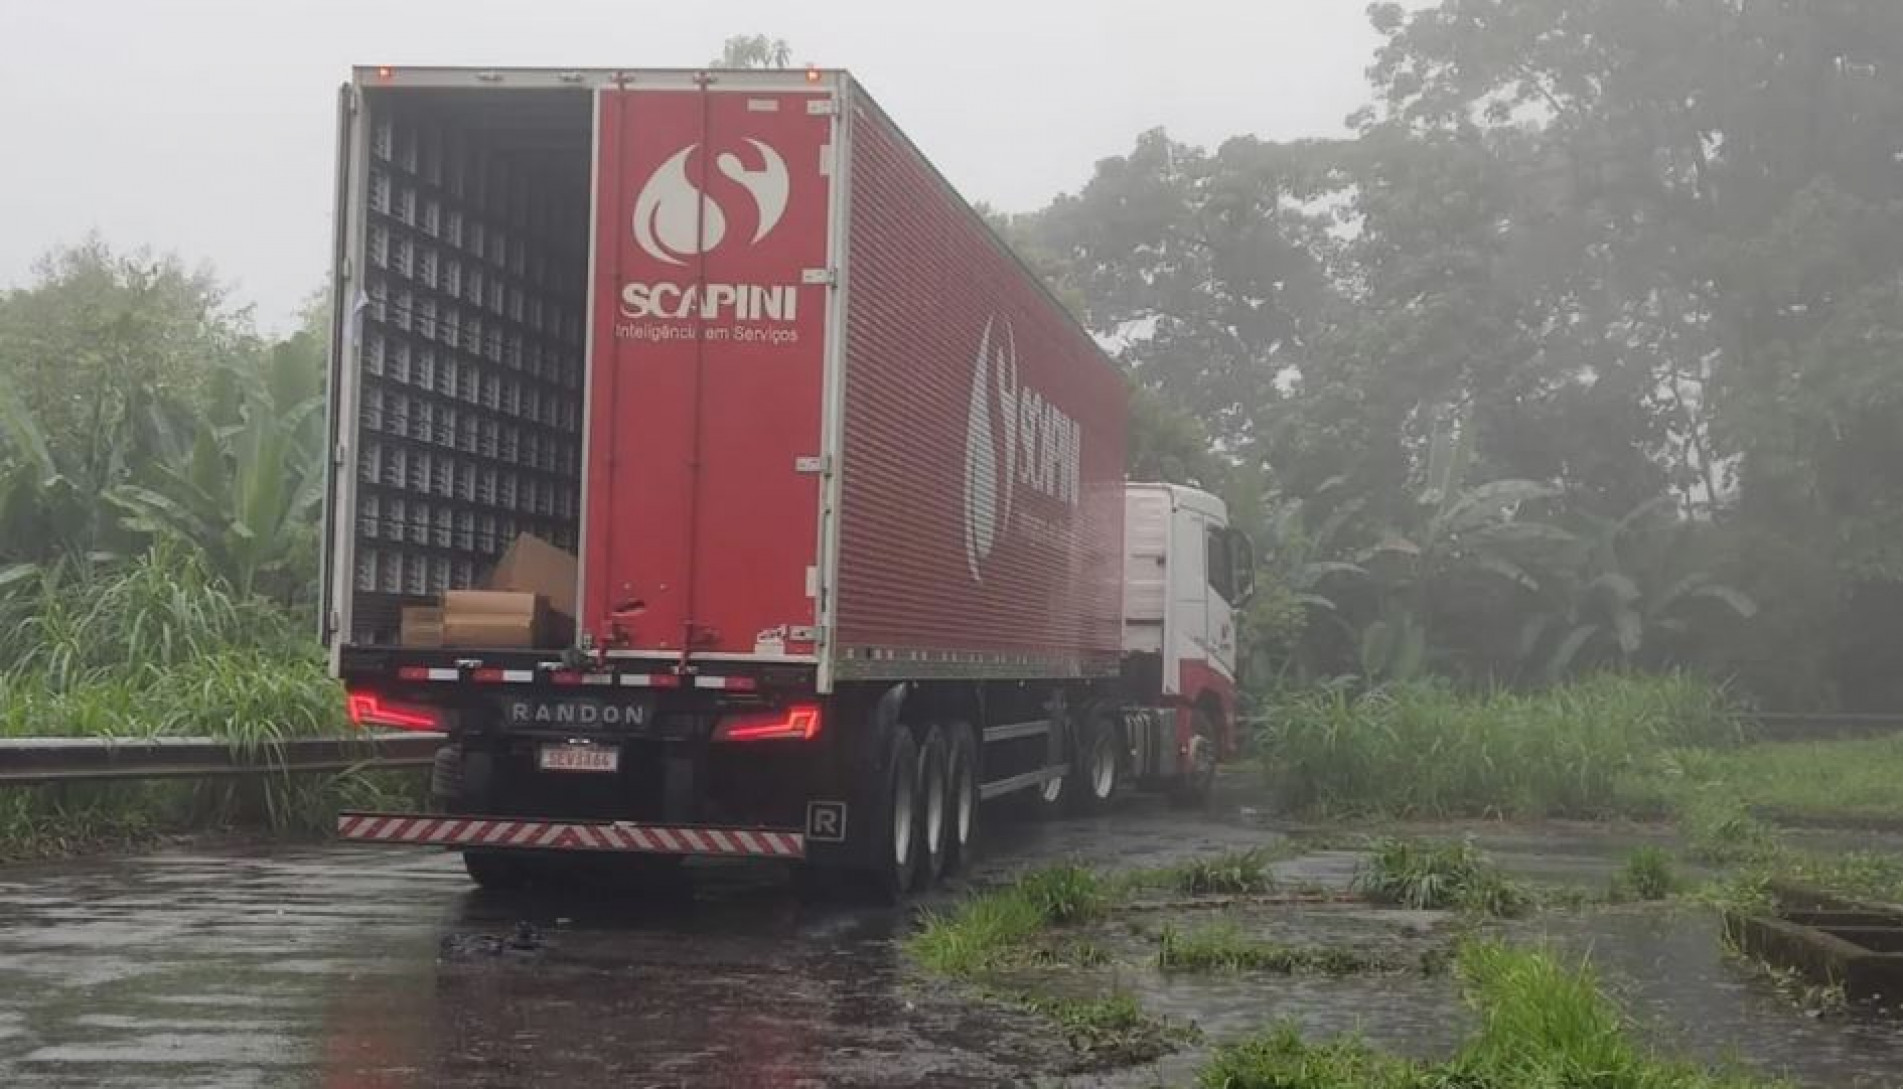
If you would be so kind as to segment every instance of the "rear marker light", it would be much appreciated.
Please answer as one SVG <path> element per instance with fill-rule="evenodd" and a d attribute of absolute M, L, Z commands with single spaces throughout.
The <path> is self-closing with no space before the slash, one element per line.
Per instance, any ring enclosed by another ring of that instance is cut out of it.
<path fill-rule="evenodd" d="M 387 704 L 377 695 L 352 693 L 348 696 L 347 704 L 350 720 L 358 727 L 378 726 L 421 731 L 435 731 L 442 725 L 440 715 L 431 709 Z"/>
<path fill-rule="evenodd" d="M 729 719 L 720 726 L 716 734 L 716 741 L 812 740 L 820 733 L 822 722 L 820 707 L 813 705 L 796 705 L 779 711 L 736 716 Z"/>

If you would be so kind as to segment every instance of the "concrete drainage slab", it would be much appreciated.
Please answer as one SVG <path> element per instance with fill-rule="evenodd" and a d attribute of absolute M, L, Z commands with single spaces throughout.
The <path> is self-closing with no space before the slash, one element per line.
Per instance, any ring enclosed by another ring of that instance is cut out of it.
<path fill-rule="evenodd" d="M 1847 1000 L 1903 1008 L 1903 907 L 1864 902 L 1796 885 L 1772 886 L 1773 908 L 1770 914 L 1727 912 L 1725 920 L 1726 934 L 1737 948 L 1780 969 L 1792 971 L 1818 984 L 1841 987 Z"/>

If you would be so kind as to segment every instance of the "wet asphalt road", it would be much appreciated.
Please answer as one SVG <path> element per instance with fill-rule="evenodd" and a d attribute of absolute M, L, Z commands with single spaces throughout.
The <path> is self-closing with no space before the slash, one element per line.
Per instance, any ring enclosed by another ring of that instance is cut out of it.
<path fill-rule="evenodd" d="M 700 872 L 687 895 L 536 894 L 506 898 L 473 890 L 453 855 L 349 847 L 167 851 L 136 858 L 0 870 L 0 1084 L 11 1087 L 196 1085 L 225 1087 L 636 1086 L 1005 1085 L 1063 1065 L 1063 1044 L 1008 1013 L 967 1002 L 903 972 L 893 937 L 909 925 L 908 913 L 800 898 L 778 872 L 742 867 Z M 1265 838 L 1235 825 L 1195 821 L 1142 804 L 1112 820 L 1012 827 L 999 833 L 987 865 L 990 872 L 1077 855 L 1105 864 L 1143 865 Z M 540 932 L 540 948 L 515 951 L 502 942 L 525 920 Z"/>
<path fill-rule="evenodd" d="M 280 846 L 166 851 L 134 858 L 0 869 L 0 1086 L 416 1087 L 945 1086 L 1189 1084 L 1203 1048 L 1169 1057 L 1157 1066 L 1067 1082 L 1054 1076 L 1072 1056 L 1048 1026 L 905 970 L 895 940 L 911 927 L 911 912 L 801 897 L 773 868 L 719 867 L 698 871 L 691 888 L 670 892 L 486 894 L 472 888 L 454 856 L 397 849 Z M 1671 908 L 1552 914 L 1510 928 L 1517 941 L 1546 941 L 1594 958 L 1653 1043 L 1710 1060 L 1742 1059 L 1816 1089 L 1890 1089 L 1903 1084 L 1903 1024 L 1810 1019 L 1720 952 L 1709 913 Z M 1287 1018 L 1317 1037 L 1352 1031 L 1407 1054 L 1440 1055 L 1462 1035 L 1465 1018 L 1451 980 L 1384 977 L 1338 980 L 1171 977 L 1125 966 L 1069 987 L 1131 987 L 1152 1011 L 1198 1023 L 1220 1040 Z M 1218 817 L 1177 813 L 1139 798 L 1108 819 L 996 827 L 976 881 L 1068 858 L 1110 868 L 1149 866 L 1279 839 L 1230 806 Z M 1635 839 L 1607 830 L 1491 828 L 1481 841 L 1510 870 L 1539 880 L 1599 890 Z M 1284 913 L 1262 920 L 1272 938 L 1298 943 L 1391 938 L 1405 915 L 1354 908 L 1340 913 Z M 1345 886 L 1359 856 L 1321 849 L 1275 866 L 1283 882 Z M 1142 964 L 1142 940 L 1106 932 L 1104 945 L 1132 944 L 1123 965 Z M 536 931 L 530 949 L 509 947 L 520 923 Z"/>

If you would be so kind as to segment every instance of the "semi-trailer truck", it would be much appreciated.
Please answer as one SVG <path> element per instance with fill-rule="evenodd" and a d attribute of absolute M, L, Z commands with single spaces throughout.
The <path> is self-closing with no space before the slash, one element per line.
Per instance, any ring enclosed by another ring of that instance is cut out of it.
<path fill-rule="evenodd" d="M 1253 558 L 1217 498 L 1187 487 L 1125 482 L 1126 380 L 1093 340 L 849 75 L 842 72 L 365 68 L 340 90 L 323 635 L 358 725 L 443 732 L 427 812 L 340 814 L 344 840 L 456 850 L 482 886 L 518 885 L 566 858 L 653 865 L 693 855 L 763 857 L 856 874 L 887 896 L 928 887 L 977 850 L 985 803 L 1013 796 L 1041 810 L 1101 807 L 1126 782 L 1197 797 L 1235 744 L 1236 609 L 1250 593 Z M 409 630 L 407 611 L 476 598 L 511 545 L 527 535 L 573 566 L 524 608 L 558 621 Z"/>

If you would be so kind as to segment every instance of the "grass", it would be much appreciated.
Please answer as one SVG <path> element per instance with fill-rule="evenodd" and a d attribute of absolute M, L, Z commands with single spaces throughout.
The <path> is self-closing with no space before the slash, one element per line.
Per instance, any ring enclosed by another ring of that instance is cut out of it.
<path fill-rule="evenodd" d="M 1278 853 L 1268 848 L 1258 847 L 1189 860 L 1170 867 L 1136 871 L 1123 876 L 1119 882 L 1124 889 L 1163 888 L 1188 896 L 1264 894 L 1274 890 L 1275 882 L 1269 868 Z"/>
<path fill-rule="evenodd" d="M 1133 997 L 1123 991 L 1091 999 L 1049 994 L 997 978 L 1002 969 L 1053 966 L 1099 967 L 1109 963 L 1109 954 L 1089 941 L 1052 942 L 1052 930 L 1103 919 L 1119 892 L 1096 871 L 1071 864 L 1026 872 L 1008 885 L 968 898 L 949 912 L 926 912 L 920 930 L 906 942 L 907 952 L 929 972 L 982 985 L 987 992 L 1051 1020 L 1061 1029 L 1074 1056 L 1069 1073 L 1097 1071 L 1151 1062 L 1196 1036 L 1196 1030 L 1147 1015 Z"/>
<path fill-rule="evenodd" d="M 176 545 L 161 545 L 131 562 L 81 575 L 50 574 L 0 592 L 0 736 L 211 736 L 253 753 L 290 738 L 347 733 L 342 689 L 326 675 L 322 653 L 286 612 L 259 600 L 241 600 L 207 573 L 199 559 Z M 142 844 L 168 832 L 229 827 L 305 831 L 327 828 L 339 806 L 367 801 L 410 806 L 418 803 L 423 777 L 413 773 L 345 774 L 334 776 L 263 776 L 240 780 L 153 782 L 37 787 L 0 793 L 0 860 L 46 857 Z"/>
<path fill-rule="evenodd" d="M 1396 685 L 1360 695 L 1336 687 L 1296 696 L 1276 706 L 1260 739 L 1265 770 L 1278 797 L 1297 811 L 1331 816 L 1472 817 L 1600 817 L 1629 809 L 1632 774 L 1665 752 L 1686 748 L 1727 748 L 1743 740 L 1730 702 L 1722 690 L 1688 677 L 1608 676 L 1538 692 L 1465 694 L 1441 683 Z"/>
<path fill-rule="evenodd" d="M 1218 925 L 1186 933 L 1167 926 L 1160 935 L 1157 965 L 1163 971 L 1204 972 L 1232 972 L 1255 971 L 1289 975 L 1300 974 L 1339 976 L 1394 970 L 1395 963 L 1351 949 L 1335 947 L 1294 947 L 1250 938 L 1232 925 Z"/>
<path fill-rule="evenodd" d="M 1094 920 L 1108 910 L 1109 896 L 1103 879 L 1093 871 L 1079 866 L 1058 866 L 1028 872 L 1010 884 L 964 900 L 949 912 L 927 912 L 920 930 L 906 942 L 908 951 L 925 969 L 951 978 L 970 979 L 1025 958 L 1032 944 L 1050 928 Z"/>
<path fill-rule="evenodd" d="M 1643 845 L 1629 854 L 1623 867 L 1611 880 L 1608 899 L 1617 902 L 1665 900 L 1678 890 L 1680 883 L 1669 854 L 1663 848 Z"/>
<path fill-rule="evenodd" d="M 1903 823 L 1903 736 L 1760 744 L 1714 755 L 1698 770 L 1701 778 L 1741 800 L 1749 809 L 1775 822 L 1806 823 Z"/>
<path fill-rule="evenodd" d="M 1508 878 L 1469 840 L 1438 842 L 1392 838 L 1375 842 L 1369 859 L 1356 874 L 1355 889 L 1374 902 L 1417 910 L 1457 910 L 1494 917 L 1517 917 L 1535 907 L 1535 896 L 1525 886 Z"/>
<path fill-rule="evenodd" d="M 1207 1089 L 1567 1089 L 1768 1089 L 1783 1083 L 1681 1063 L 1651 1054 L 1633 1042 L 1626 1019 L 1603 992 L 1589 964 L 1566 962 L 1551 952 L 1513 948 L 1490 941 L 1463 945 L 1455 963 L 1465 1000 L 1477 1015 L 1478 1027 L 1451 1059 L 1429 1065 L 1384 1054 L 1353 1038 L 1310 1044 L 1293 1027 L 1281 1026 L 1234 1045 L 1223 1047 L 1199 1072 L 1199 1084 Z"/>
<path fill-rule="evenodd" d="M 1147 1014 L 1132 995 L 1122 992 L 1099 998 L 1077 998 L 1024 995 L 1017 1002 L 1024 1008 L 1054 1021 L 1061 1029 L 1075 1057 L 1067 1073 L 1102 1071 L 1152 1062 L 1201 1036 L 1193 1027 L 1174 1024 Z"/>

